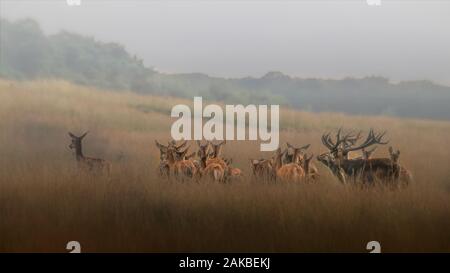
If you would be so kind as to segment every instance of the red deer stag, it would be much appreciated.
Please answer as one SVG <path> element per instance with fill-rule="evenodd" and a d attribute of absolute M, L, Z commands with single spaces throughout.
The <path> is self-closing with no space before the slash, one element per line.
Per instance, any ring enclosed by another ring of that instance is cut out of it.
<path fill-rule="evenodd" d="M 355 182 L 358 178 L 364 183 L 369 183 L 373 184 L 374 181 L 381 181 L 387 183 L 392 181 L 397 182 L 398 179 L 395 179 L 395 174 L 398 170 L 399 166 L 392 161 L 391 158 L 367 158 L 367 153 L 360 158 L 352 159 L 348 159 L 349 152 L 358 151 L 377 144 L 384 145 L 388 143 L 382 140 L 386 132 L 377 134 L 371 129 L 365 141 L 359 145 L 355 145 L 362 135 L 359 133 L 355 136 L 350 133 L 341 137 L 341 128 L 336 135 L 336 141 L 331 140 L 330 133 L 322 135 L 322 143 L 328 148 L 328 152 L 318 156 L 317 159 L 331 170 L 334 175 L 342 182 L 347 182 L 347 178 L 351 178 Z"/>

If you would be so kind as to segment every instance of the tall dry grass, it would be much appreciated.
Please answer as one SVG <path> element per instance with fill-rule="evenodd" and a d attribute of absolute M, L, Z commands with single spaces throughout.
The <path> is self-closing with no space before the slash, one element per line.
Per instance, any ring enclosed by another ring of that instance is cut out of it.
<path fill-rule="evenodd" d="M 381 188 L 363 189 L 341 185 L 316 161 L 322 176 L 318 183 L 296 185 L 263 183 L 251 177 L 249 158 L 269 157 L 269 154 L 259 152 L 259 142 L 228 142 L 224 150 L 227 157 L 232 157 L 235 165 L 243 169 L 246 177 L 243 181 L 230 184 L 175 182 L 157 178 L 156 172 L 158 152 L 154 146 L 154 139 L 167 140 L 171 122 L 168 114 L 172 105 L 181 101 L 171 98 L 141 96 L 127 92 L 117 93 L 82 87 L 59 81 L 12 82 L 0 80 L 0 252 L 64 252 L 67 241 L 76 240 L 82 243 L 82 251 L 133 252 L 217 251 L 234 252 L 338 252 L 364 252 L 367 241 L 376 240 L 381 243 L 383 251 L 409 252 L 450 251 L 450 197 L 449 168 L 450 154 L 446 144 L 450 134 L 450 123 L 397 119 L 385 117 L 360 117 L 337 114 L 312 114 L 287 110 L 282 112 L 282 140 L 297 144 L 312 143 L 312 150 L 316 155 L 322 151 L 320 136 L 322 132 L 343 125 L 347 128 L 367 128 L 387 129 L 392 144 L 401 150 L 401 163 L 411 170 L 415 179 L 413 184 L 405 190 L 393 191 Z M 80 132 L 90 130 L 83 144 L 86 155 L 105 158 L 113 163 L 113 171 L 110 179 L 77 173 L 73 156 L 68 148 L 69 138 L 66 131 Z M 387 156 L 387 147 L 380 147 L 377 156 Z"/>

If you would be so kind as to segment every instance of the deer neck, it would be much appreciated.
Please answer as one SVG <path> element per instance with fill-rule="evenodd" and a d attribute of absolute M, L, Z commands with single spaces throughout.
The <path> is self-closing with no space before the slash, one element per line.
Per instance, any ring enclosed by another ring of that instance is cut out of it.
<path fill-rule="evenodd" d="M 304 163 L 303 169 L 304 167 L 305 174 L 308 174 L 309 172 L 309 161 L 305 160 Z"/>
<path fill-rule="evenodd" d="M 78 145 L 76 145 L 75 150 L 75 155 L 77 160 L 79 161 L 84 159 L 84 156 L 82 151 L 82 147 L 81 143 Z"/>
<path fill-rule="evenodd" d="M 300 153 L 298 149 L 295 149 L 292 159 L 292 163 L 298 163 L 300 160 Z"/>
<path fill-rule="evenodd" d="M 205 155 L 205 157 L 201 157 L 200 161 L 201 165 L 201 168 L 204 169 L 206 168 L 206 164 L 207 158 Z"/>
<path fill-rule="evenodd" d="M 274 166 L 277 171 L 280 167 L 281 169 L 282 163 L 282 157 L 281 155 L 277 155 L 277 157 L 276 157 Z"/>
<path fill-rule="evenodd" d="M 172 151 L 169 151 L 167 154 L 167 159 L 169 163 L 169 164 L 173 165 L 175 163 L 175 159 Z"/>

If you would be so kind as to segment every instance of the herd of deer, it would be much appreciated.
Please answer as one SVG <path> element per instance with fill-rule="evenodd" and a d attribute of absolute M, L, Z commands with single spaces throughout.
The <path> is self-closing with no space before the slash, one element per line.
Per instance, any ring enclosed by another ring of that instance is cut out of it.
<path fill-rule="evenodd" d="M 356 134 L 350 133 L 343 135 L 340 128 L 333 139 L 330 133 L 322 135 L 321 141 L 328 151 L 317 156 L 317 160 L 327 167 L 342 183 L 354 182 L 362 182 L 362 184 L 374 184 L 374 182 L 381 182 L 385 184 L 399 186 L 407 186 L 412 179 L 411 173 L 405 168 L 399 164 L 400 151 L 394 151 L 392 147 L 389 147 L 390 158 L 372 158 L 371 156 L 375 150 L 377 145 L 385 145 L 389 142 L 383 141 L 384 133 L 377 134 L 371 129 L 363 142 L 356 144 L 361 140 L 362 132 Z M 241 170 L 232 166 L 232 160 L 222 157 L 221 151 L 226 141 L 218 143 L 197 141 L 198 151 L 188 154 L 189 148 L 186 141 L 179 144 L 172 140 L 166 146 L 155 140 L 156 145 L 160 152 L 160 160 L 158 171 L 160 175 L 168 178 L 172 177 L 183 180 L 190 179 L 194 180 L 205 179 L 224 182 L 243 178 L 243 174 Z M 287 149 L 278 148 L 273 156 L 267 159 L 250 159 L 253 175 L 258 179 L 270 181 L 280 181 L 301 182 L 316 181 L 319 177 L 319 170 L 312 161 L 313 155 L 306 153 L 310 145 L 295 147 L 287 142 Z M 69 132 L 72 141 L 69 147 L 75 150 L 75 156 L 79 167 L 90 171 L 99 170 L 109 172 L 112 164 L 102 159 L 84 157 L 82 150 L 82 141 L 87 133 L 79 137 Z M 360 152 L 360 156 L 350 156 L 355 152 Z M 370 150 L 366 149 L 373 146 Z"/>

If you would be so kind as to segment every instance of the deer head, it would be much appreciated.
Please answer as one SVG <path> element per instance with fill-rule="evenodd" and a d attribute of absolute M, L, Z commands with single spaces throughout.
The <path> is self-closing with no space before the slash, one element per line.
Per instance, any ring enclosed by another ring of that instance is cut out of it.
<path fill-rule="evenodd" d="M 301 147 L 295 147 L 289 143 L 287 143 L 288 151 L 286 155 L 287 159 L 287 163 L 299 163 L 299 160 L 300 162 L 302 158 L 302 154 L 310 147 L 310 144 L 305 145 Z M 292 149 L 293 151 L 290 155 L 289 153 L 289 149 Z"/>
<path fill-rule="evenodd" d="M 160 151 L 160 160 L 162 161 L 166 159 L 167 158 L 168 146 L 163 145 L 161 144 L 156 140 L 155 139 L 155 143 L 157 147 Z"/>
<path fill-rule="evenodd" d="M 197 153 L 197 154 L 200 159 L 204 159 L 206 160 L 209 154 L 209 142 L 205 143 L 207 144 L 202 144 L 200 140 L 197 140 L 197 142 L 199 149 Z"/>
<path fill-rule="evenodd" d="M 186 149 L 179 151 L 181 150 L 174 149 L 173 151 L 175 154 L 175 158 L 178 162 L 180 160 L 184 160 L 186 159 L 186 155 L 190 147 L 189 145 Z"/>
<path fill-rule="evenodd" d="M 323 164 L 344 184 L 346 180 L 346 176 L 344 171 L 340 166 L 340 165 L 334 157 L 329 153 L 324 153 L 316 157 L 317 160 Z"/>
<path fill-rule="evenodd" d="M 253 174 L 256 176 L 269 176 L 271 171 L 272 171 L 272 161 L 268 159 L 250 159 L 250 161 L 252 168 Z"/>
<path fill-rule="evenodd" d="M 232 163 L 234 161 L 230 158 L 225 158 L 224 161 L 229 167 Z"/>
<path fill-rule="evenodd" d="M 69 146 L 69 148 L 75 150 L 75 151 L 77 158 L 79 157 L 83 157 L 82 148 L 82 141 L 84 137 L 89 133 L 87 132 L 80 136 L 77 136 L 70 132 L 68 132 L 68 134 L 71 138 L 71 143 Z"/>
<path fill-rule="evenodd" d="M 187 141 L 182 142 L 182 143 L 177 145 L 175 141 L 174 140 L 168 141 L 168 145 L 165 145 L 161 144 L 156 140 L 155 139 L 155 143 L 157 147 L 160 151 L 160 160 L 162 161 L 167 159 L 168 153 L 170 151 L 172 152 L 170 153 L 182 154 L 183 151 L 180 151 L 180 149 L 187 145 Z M 174 155 L 174 158 L 176 159 L 179 157 L 176 155 Z"/>
<path fill-rule="evenodd" d="M 221 155 L 222 146 L 225 144 L 226 144 L 226 140 L 223 141 L 217 144 L 215 144 L 209 141 L 207 142 L 211 145 L 212 149 L 211 157 L 216 158 L 216 157 L 220 157 Z"/>

